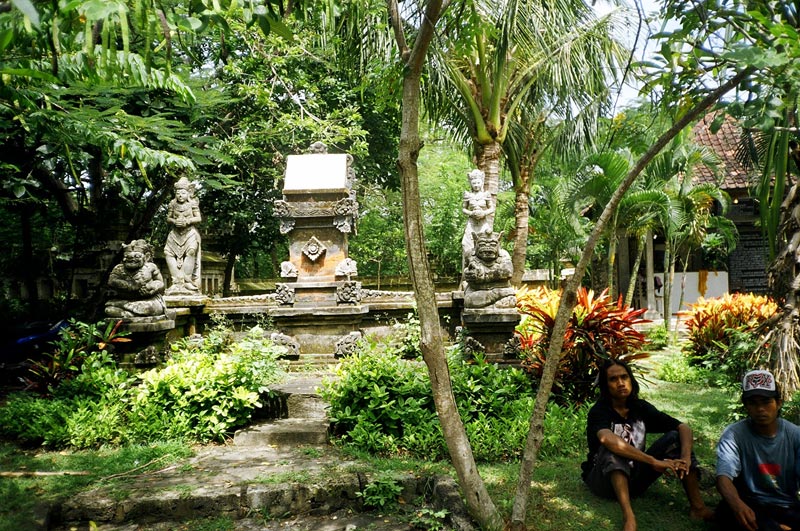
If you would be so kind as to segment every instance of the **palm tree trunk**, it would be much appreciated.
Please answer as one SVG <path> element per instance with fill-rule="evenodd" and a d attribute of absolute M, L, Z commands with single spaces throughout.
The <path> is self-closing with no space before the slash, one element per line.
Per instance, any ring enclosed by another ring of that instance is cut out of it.
<path fill-rule="evenodd" d="M 510 283 L 514 286 L 520 286 L 525 269 L 528 232 L 529 208 L 529 184 L 530 174 L 528 168 L 520 168 L 520 182 L 515 191 L 515 224 L 514 245 L 512 257 L 513 272 Z"/>
<path fill-rule="evenodd" d="M 499 188 L 499 174 L 500 166 L 501 146 L 500 142 L 494 141 L 487 144 L 476 143 L 476 164 L 478 168 L 485 172 L 484 190 L 491 193 L 496 206 L 497 195 Z M 494 218 L 494 214 L 491 214 L 489 224 L 493 227 Z"/>
<path fill-rule="evenodd" d="M 625 303 L 626 306 L 630 307 L 633 301 L 633 297 L 636 289 L 636 285 L 638 277 L 638 273 L 644 254 L 646 238 L 645 233 L 639 237 L 638 244 L 637 255 L 630 277 L 630 279 L 626 294 Z M 646 299 L 646 292 L 645 295 L 645 301 Z"/>

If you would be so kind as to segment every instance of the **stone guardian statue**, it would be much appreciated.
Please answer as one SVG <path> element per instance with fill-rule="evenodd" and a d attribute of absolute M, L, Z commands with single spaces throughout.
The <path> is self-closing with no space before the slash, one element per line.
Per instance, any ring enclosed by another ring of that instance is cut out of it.
<path fill-rule="evenodd" d="M 182 176 L 175 184 L 175 197 L 169 204 L 167 214 L 167 222 L 173 227 L 168 235 L 164 249 L 165 257 L 171 278 L 171 286 L 166 290 L 166 295 L 192 295 L 199 294 L 200 284 L 201 237 L 195 226 L 201 222 L 199 202 L 195 196 L 195 184 Z"/>
<path fill-rule="evenodd" d="M 164 316 L 166 311 L 162 295 L 164 291 L 164 281 L 158 266 L 152 262 L 152 247 L 145 240 L 139 239 L 131 242 L 127 245 L 123 245 L 123 261 L 114 267 L 109 277 L 108 286 L 110 290 L 110 296 L 105 306 L 105 314 L 111 317 L 132 318 Z"/>
<path fill-rule="evenodd" d="M 515 289 L 510 285 L 510 280 L 513 270 L 513 265 L 509 253 L 500 247 L 501 233 L 488 231 L 473 234 L 475 245 L 474 253 L 469 259 L 464 271 L 466 286 L 464 293 L 464 308 L 496 308 L 511 309 L 516 307 Z"/>
<path fill-rule="evenodd" d="M 468 177 L 471 189 L 464 192 L 462 211 L 467 217 L 466 227 L 462 240 L 462 271 L 466 266 L 468 261 L 474 253 L 475 246 L 472 234 L 479 234 L 493 230 L 490 224 L 491 216 L 495 211 L 495 204 L 490 192 L 484 191 L 485 173 L 479 169 L 474 169 L 468 173 Z"/>

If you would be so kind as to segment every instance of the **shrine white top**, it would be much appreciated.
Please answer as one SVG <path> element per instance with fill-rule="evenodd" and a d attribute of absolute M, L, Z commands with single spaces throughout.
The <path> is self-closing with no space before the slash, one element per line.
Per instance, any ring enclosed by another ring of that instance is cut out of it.
<path fill-rule="evenodd" d="M 301 155 L 288 155 L 283 193 L 292 194 L 312 192 L 345 192 L 349 190 L 347 179 L 347 154 L 305 154 Z"/>

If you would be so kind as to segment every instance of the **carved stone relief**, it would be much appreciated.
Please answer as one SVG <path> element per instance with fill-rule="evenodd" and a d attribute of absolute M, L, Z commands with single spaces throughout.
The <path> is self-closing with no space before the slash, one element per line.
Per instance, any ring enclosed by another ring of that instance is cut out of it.
<path fill-rule="evenodd" d="M 356 304 L 361 301 L 361 296 L 360 292 L 362 283 L 354 281 L 344 281 L 336 288 L 337 303 L 342 304 Z"/>
<path fill-rule="evenodd" d="M 281 283 L 276 284 L 275 298 L 278 303 L 282 305 L 290 305 L 294 304 L 295 300 L 295 288 L 287 284 Z"/>

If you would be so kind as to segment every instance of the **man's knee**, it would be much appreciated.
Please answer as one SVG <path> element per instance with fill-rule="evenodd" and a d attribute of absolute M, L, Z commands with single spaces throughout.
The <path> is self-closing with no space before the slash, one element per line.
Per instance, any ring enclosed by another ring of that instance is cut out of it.
<path fill-rule="evenodd" d="M 632 465 L 630 461 L 618 456 L 604 447 L 603 446 L 595 457 L 594 465 L 586 479 L 586 483 L 592 493 L 598 496 L 605 498 L 614 499 L 616 496 L 612 482 L 612 474 L 617 474 L 629 481 L 632 470 Z"/>

